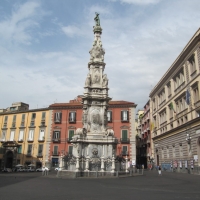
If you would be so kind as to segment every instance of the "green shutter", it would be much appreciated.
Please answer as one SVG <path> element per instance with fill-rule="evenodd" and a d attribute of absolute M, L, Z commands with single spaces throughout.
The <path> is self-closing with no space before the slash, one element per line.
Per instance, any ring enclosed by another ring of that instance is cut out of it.
<path fill-rule="evenodd" d="M 69 130 L 69 139 L 71 140 L 74 135 L 74 130 Z"/>
<path fill-rule="evenodd" d="M 18 148 L 18 154 L 21 154 L 22 150 L 22 146 L 20 145 Z"/>
<path fill-rule="evenodd" d="M 122 138 L 123 140 L 127 140 L 128 136 L 127 130 L 122 130 Z"/>

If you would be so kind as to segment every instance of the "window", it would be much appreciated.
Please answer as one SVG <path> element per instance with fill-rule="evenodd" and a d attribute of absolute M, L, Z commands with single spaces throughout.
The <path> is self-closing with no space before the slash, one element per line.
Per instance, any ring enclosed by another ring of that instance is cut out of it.
<path fill-rule="evenodd" d="M 161 124 L 165 122 L 166 122 L 166 110 L 165 110 L 161 112 L 160 115 L 160 124 Z"/>
<path fill-rule="evenodd" d="M 53 155 L 58 155 L 58 146 L 54 146 L 53 149 Z"/>
<path fill-rule="evenodd" d="M 54 122 L 57 123 L 61 123 L 62 117 L 62 113 L 60 112 L 56 112 L 54 116 Z"/>
<path fill-rule="evenodd" d="M 122 154 L 123 156 L 128 155 L 128 147 L 126 146 L 122 146 Z"/>
<path fill-rule="evenodd" d="M 36 113 L 32 113 L 32 115 L 31 120 L 35 120 L 36 116 Z"/>
<path fill-rule="evenodd" d="M 42 120 L 45 120 L 46 114 L 46 112 L 42 112 Z"/>
<path fill-rule="evenodd" d="M 168 99 L 171 95 L 171 83 L 169 82 L 167 86 L 168 95 Z"/>
<path fill-rule="evenodd" d="M 10 136 L 10 141 L 14 141 L 14 139 L 15 131 L 11 131 Z"/>
<path fill-rule="evenodd" d="M 72 155 L 73 150 L 73 146 L 69 146 L 68 149 L 68 153 Z"/>
<path fill-rule="evenodd" d="M 8 116 L 5 116 L 4 121 L 4 123 L 7 123 L 8 119 Z"/>
<path fill-rule="evenodd" d="M 21 144 L 18 148 L 18 154 L 21 154 L 22 152 L 22 148 Z"/>
<path fill-rule="evenodd" d="M 112 122 L 112 111 L 107 111 L 107 120 L 108 122 Z"/>
<path fill-rule="evenodd" d="M 125 110 L 123 111 L 121 111 L 121 121 L 128 121 L 129 119 L 129 111 Z"/>
<path fill-rule="evenodd" d="M 39 137 L 39 141 L 43 141 L 45 138 L 45 130 L 44 129 L 40 129 Z"/>
<path fill-rule="evenodd" d="M 159 97 L 159 104 L 162 104 L 166 99 L 165 92 L 164 88 L 161 93 L 160 91 L 160 94 L 158 95 Z"/>
<path fill-rule="evenodd" d="M 29 134 L 28 141 L 33 141 L 34 135 L 34 130 L 29 130 Z"/>
<path fill-rule="evenodd" d="M 190 70 L 191 74 L 195 72 L 196 70 L 195 57 L 195 55 L 193 54 L 188 61 L 189 63 Z"/>
<path fill-rule="evenodd" d="M 32 144 L 30 144 L 28 145 L 27 154 L 30 155 L 32 154 Z"/>
<path fill-rule="evenodd" d="M 35 122 L 33 121 L 31 121 L 30 124 L 31 127 L 34 127 L 35 126 Z"/>
<path fill-rule="evenodd" d="M 39 144 L 38 149 L 38 156 L 42 156 L 43 150 L 43 144 Z"/>
<path fill-rule="evenodd" d="M 24 130 L 20 130 L 19 135 L 19 141 L 23 141 Z"/>
<path fill-rule="evenodd" d="M 69 122 L 71 123 L 75 123 L 76 121 L 76 112 L 69 112 Z"/>
<path fill-rule="evenodd" d="M 53 134 L 53 140 L 56 141 L 60 140 L 60 131 L 54 131 Z"/>
<path fill-rule="evenodd" d="M 122 130 L 122 135 L 121 142 L 128 142 L 129 141 L 128 136 L 128 130 Z"/>
<path fill-rule="evenodd" d="M 22 114 L 22 120 L 20 121 L 24 122 L 25 120 L 25 114 Z"/>
<path fill-rule="evenodd" d="M 193 88 L 193 97 L 194 103 L 198 102 L 199 100 L 199 92 L 198 87 L 194 87 L 196 88 Z"/>
<path fill-rule="evenodd" d="M 16 115 L 13 115 L 13 123 L 17 122 L 16 121 Z"/>
<path fill-rule="evenodd" d="M 69 130 L 69 140 L 72 140 L 72 138 L 74 135 L 74 130 Z"/>
<path fill-rule="evenodd" d="M 6 141 L 6 131 L 2 131 L 1 141 Z"/>

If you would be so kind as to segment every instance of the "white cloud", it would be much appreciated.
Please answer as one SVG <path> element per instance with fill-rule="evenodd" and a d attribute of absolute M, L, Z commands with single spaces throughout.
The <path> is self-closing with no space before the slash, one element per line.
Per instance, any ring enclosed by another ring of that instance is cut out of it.
<path fill-rule="evenodd" d="M 14 7 L 10 16 L 5 16 L 0 22 L 0 35 L 4 40 L 4 44 L 7 43 L 12 44 L 10 43 L 30 45 L 32 41 L 33 38 L 30 30 L 34 28 L 39 26 L 38 18 L 39 19 L 42 15 L 46 15 L 40 10 L 39 11 L 40 5 L 38 2 L 27 2 L 21 5 L 17 4 Z"/>
<path fill-rule="evenodd" d="M 70 26 L 65 26 L 61 27 L 62 31 L 68 36 L 70 37 L 74 37 L 76 35 L 81 35 L 81 30 L 77 27 L 73 25 L 68 25 Z"/>
<path fill-rule="evenodd" d="M 163 0 L 109 0 L 115 2 L 116 1 L 120 1 L 121 3 L 134 4 L 141 5 L 156 4 L 160 2 L 161 1 Z"/>

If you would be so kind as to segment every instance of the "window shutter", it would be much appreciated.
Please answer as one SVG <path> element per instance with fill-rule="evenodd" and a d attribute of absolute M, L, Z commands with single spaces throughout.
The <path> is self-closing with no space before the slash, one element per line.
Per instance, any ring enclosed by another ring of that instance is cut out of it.
<path fill-rule="evenodd" d="M 127 121 L 129 121 L 129 111 L 127 111 Z"/>
<path fill-rule="evenodd" d="M 69 133 L 69 139 L 71 140 L 74 135 L 74 130 L 70 130 Z"/>
<path fill-rule="evenodd" d="M 62 121 L 62 113 L 60 111 L 59 115 L 60 113 L 60 124 Z"/>
<path fill-rule="evenodd" d="M 110 111 L 110 122 L 112 122 L 112 111 Z"/>
<path fill-rule="evenodd" d="M 122 139 L 127 139 L 128 137 L 127 130 L 122 130 Z"/>
<path fill-rule="evenodd" d="M 76 112 L 74 112 L 74 122 L 76 122 Z"/>
<path fill-rule="evenodd" d="M 121 121 L 123 121 L 123 111 L 121 111 Z"/>

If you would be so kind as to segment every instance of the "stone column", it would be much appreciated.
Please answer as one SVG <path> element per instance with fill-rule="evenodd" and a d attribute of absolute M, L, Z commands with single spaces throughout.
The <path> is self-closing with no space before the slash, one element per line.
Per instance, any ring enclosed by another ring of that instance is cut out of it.
<path fill-rule="evenodd" d="M 77 156 L 76 161 L 76 172 L 80 171 L 79 170 L 79 156 Z"/>
<path fill-rule="evenodd" d="M 125 158 L 126 162 L 126 167 L 125 165 L 126 169 L 125 172 L 128 172 L 128 159 L 127 154 Z"/>
<path fill-rule="evenodd" d="M 104 172 L 104 157 L 101 157 L 101 172 Z"/>
<path fill-rule="evenodd" d="M 113 154 L 112 159 L 112 163 L 111 172 L 114 173 L 115 171 L 115 159 Z"/>
<path fill-rule="evenodd" d="M 89 157 L 87 157 L 86 160 L 85 170 L 83 171 L 88 172 L 89 172 Z"/>

